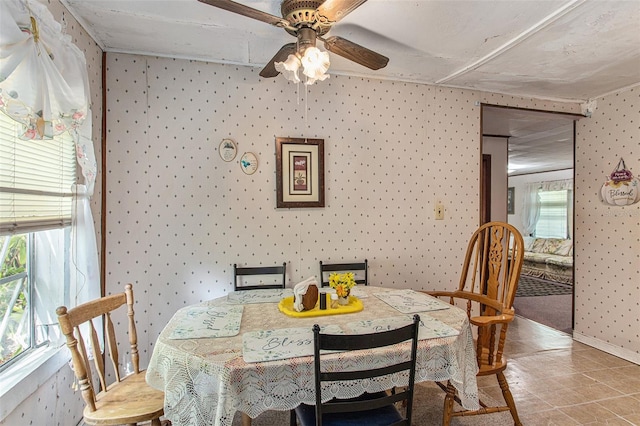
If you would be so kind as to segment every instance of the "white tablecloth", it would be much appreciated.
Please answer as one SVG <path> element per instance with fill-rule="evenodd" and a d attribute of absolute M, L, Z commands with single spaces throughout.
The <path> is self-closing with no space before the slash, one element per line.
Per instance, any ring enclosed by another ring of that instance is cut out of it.
<path fill-rule="evenodd" d="M 147 371 L 147 382 L 152 386 L 165 392 L 165 415 L 175 426 L 188 425 L 230 425 L 237 410 L 243 412 L 254 418 L 268 410 L 291 410 L 301 403 L 315 404 L 313 356 L 300 357 L 266 362 L 245 363 L 242 356 L 242 333 L 250 331 L 305 327 L 311 328 L 314 323 L 339 325 L 346 333 L 354 321 L 387 318 L 403 315 L 377 297 L 361 298 L 365 308 L 359 313 L 302 318 L 290 317 L 279 311 L 277 303 L 244 304 L 240 334 L 229 337 L 172 340 L 168 338 L 183 319 L 184 309 L 177 312 L 158 338 Z M 477 367 L 472 333 L 465 312 L 453 306 L 449 309 L 419 313 L 421 317 L 431 316 L 460 331 L 457 336 L 424 340 L 419 341 L 416 382 L 451 380 L 459 392 L 464 408 L 478 409 L 478 395 L 476 379 Z M 407 358 L 410 348 L 408 343 L 388 349 L 326 355 L 323 362 L 333 363 L 344 371 L 355 366 L 374 368 L 385 360 Z M 347 398 L 406 384 L 406 377 L 387 377 L 379 380 L 351 383 L 322 392 L 328 397 Z M 222 306 L 228 303 L 226 296 L 200 305 Z M 363 287 L 361 291 L 365 291 L 369 294 L 391 290 L 377 287 Z"/>

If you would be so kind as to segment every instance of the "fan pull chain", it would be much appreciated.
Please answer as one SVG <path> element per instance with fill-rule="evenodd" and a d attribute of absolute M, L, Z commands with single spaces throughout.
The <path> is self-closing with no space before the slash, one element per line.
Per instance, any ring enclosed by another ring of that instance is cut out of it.
<path fill-rule="evenodd" d="M 305 104 L 304 115 L 305 127 L 308 128 L 308 87 L 305 83 L 305 93 L 304 100 Z"/>

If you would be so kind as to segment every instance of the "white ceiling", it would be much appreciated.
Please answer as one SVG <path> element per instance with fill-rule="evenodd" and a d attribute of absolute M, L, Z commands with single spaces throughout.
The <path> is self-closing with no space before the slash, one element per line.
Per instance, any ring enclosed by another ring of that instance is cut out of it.
<path fill-rule="evenodd" d="M 453 86 L 550 99 L 587 100 L 640 82 L 640 0 L 369 0 L 336 24 L 328 35 L 343 37 L 391 58 L 386 68 L 373 71 L 333 54 L 330 72 Z M 62 0 L 105 51 L 128 52 L 232 63 L 261 67 L 267 63 L 282 45 L 296 40 L 280 28 L 192 0 Z M 240 0 L 243 4 L 280 17 L 279 0 Z"/>
<path fill-rule="evenodd" d="M 511 176 L 569 169 L 574 167 L 574 123 L 580 116 L 565 114 L 483 105 L 482 124 L 482 136 L 503 138 L 507 142 L 508 150 L 508 175 Z"/>
<path fill-rule="evenodd" d="M 328 36 L 340 36 L 389 57 L 389 65 L 375 72 L 332 53 L 329 73 L 361 76 L 442 85 L 538 98 L 584 102 L 608 93 L 640 84 L 640 0 L 369 0 L 333 26 Z M 294 42 L 294 38 L 283 29 L 193 0 L 61 0 L 105 51 L 155 55 L 263 67 L 284 44 Z M 280 0 L 238 0 L 243 4 L 280 17 Z M 537 123 L 540 132 L 554 133 L 558 130 Z"/>

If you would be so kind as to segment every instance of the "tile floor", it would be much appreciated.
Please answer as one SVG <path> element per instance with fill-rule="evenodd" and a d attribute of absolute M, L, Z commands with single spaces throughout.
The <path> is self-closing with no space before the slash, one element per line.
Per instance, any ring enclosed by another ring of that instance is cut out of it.
<path fill-rule="evenodd" d="M 640 425 L 640 366 L 575 341 L 569 335 L 518 316 L 509 329 L 505 351 L 509 360 L 509 365 L 505 373 L 515 399 L 522 422 L 526 426 L 545 425 Z M 479 388 L 491 396 L 501 395 L 495 377 L 479 378 Z"/>

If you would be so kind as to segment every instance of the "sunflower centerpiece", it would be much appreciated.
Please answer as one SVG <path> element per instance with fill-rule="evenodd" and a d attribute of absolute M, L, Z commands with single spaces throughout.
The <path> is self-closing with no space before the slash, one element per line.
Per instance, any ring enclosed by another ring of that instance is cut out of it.
<path fill-rule="evenodd" d="M 356 284 L 354 276 L 354 273 L 350 272 L 344 273 L 331 273 L 329 277 L 329 284 L 331 288 L 335 289 L 336 293 L 338 297 L 338 302 L 343 305 L 349 304 L 348 303 L 350 291 Z"/>

